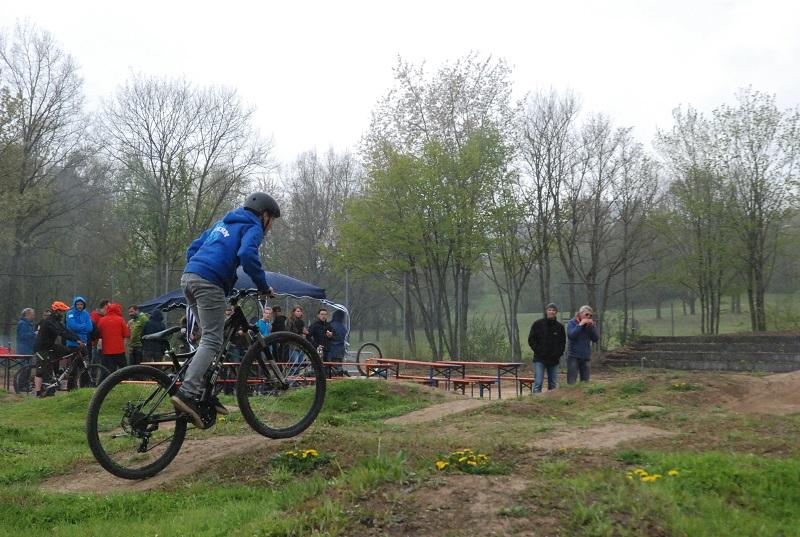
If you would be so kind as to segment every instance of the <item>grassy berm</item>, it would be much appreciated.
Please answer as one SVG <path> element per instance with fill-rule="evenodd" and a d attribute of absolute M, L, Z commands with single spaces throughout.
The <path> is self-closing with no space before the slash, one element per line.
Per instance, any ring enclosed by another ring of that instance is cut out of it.
<path fill-rule="evenodd" d="M 383 381 L 345 380 L 330 383 L 325 408 L 314 426 L 299 438 L 284 442 L 258 441 L 236 412 L 209 432 L 191 431 L 185 449 L 194 459 L 195 469 L 166 480 L 134 483 L 109 478 L 91 458 L 82 429 L 91 392 L 84 389 L 39 401 L 0 392 L 0 536 L 235 536 L 378 535 L 749 536 L 800 536 L 800 409 L 782 406 L 779 413 L 754 413 L 742 403 L 769 383 L 767 379 L 742 375 L 615 372 L 588 385 L 564 387 L 552 393 L 491 402 L 457 413 L 436 412 L 436 419 L 387 424 L 384 420 L 426 408 L 432 412 L 460 399 L 440 390 Z M 225 445 L 224 450 L 205 460 L 203 446 Z M 237 439 L 248 442 L 248 449 L 235 450 Z M 190 461 L 178 457 L 168 471 Z M 763 389 L 763 397 L 780 397 Z"/>

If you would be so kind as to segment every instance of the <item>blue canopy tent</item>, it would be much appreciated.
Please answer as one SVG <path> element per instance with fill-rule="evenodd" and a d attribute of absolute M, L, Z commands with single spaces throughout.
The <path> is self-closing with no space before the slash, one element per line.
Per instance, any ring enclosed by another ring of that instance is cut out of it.
<path fill-rule="evenodd" d="M 327 301 L 324 289 L 283 274 L 272 272 L 266 272 L 267 281 L 277 295 L 286 295 L 298 298 L 308 298 L 321 300 L 333 306 L 338 306 Z M 164 308 L 174 304 L 183 303 L 185 299 L 182 289 L 177 289 L 158 297 L 153 298 L 139 305 L 139 309 L 148 314 L 158 308 Z M 240 266 L 237 271 L 237 280 L 234 286 L 236 290 L 249 289 L 256 289 L 256 285 Z"/>
<path fill-rule="evenodd" d="M 347 333 L 345 344 L 345 348 L 349 347 L 350 317 L 348 309 L 343 305 L 328 301 L 324 289 L 283 274 L 272 272 L 266 272 L 266 279 L 276 295 L 283 296 L 290 296 L 300 299 L 305 298 L 318 300 L 334 309 L 344 311 Z M 172 305 L 180 304 L 185 305 L 185 297 L 182 289 L 177 289 L 163 295 L 151 299 L 139 305 L 139 310 L 149 314 L 156 309 L 162 309 Z M 237 279 L 233 289 L 240 290 L 258 289 L 257 287 L 240 266 L 237 270 Z M 187 312 L 187 321 L 190 334 L 195 321 L 191 312 Z M 263 309 L 263 305 L 259 299 L 258 303 L 259 309 Z"/>

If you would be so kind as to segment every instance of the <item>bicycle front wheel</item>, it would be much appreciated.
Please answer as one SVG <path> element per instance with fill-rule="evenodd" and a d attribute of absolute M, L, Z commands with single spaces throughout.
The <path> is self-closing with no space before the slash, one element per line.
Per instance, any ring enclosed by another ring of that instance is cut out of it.
<path fill-rule="evenodd" d="M 186 435 L 187 421 L 177 415 L 171 403 L 169 389 L 172 382 L 167 374 L 153 367 L 137 365 L 123 368 L 109 375 L 96 390 L 90 402 L 86 425 L 87 437 L 92 453 L 103 468 L 116 476 L 127 479 L 141 479 L 153 476 L 167 466 L 177 454 Z"/>
<path fill-rule="evenodd" d="M 237 384 L 237 397 L 239 408 L 248 424 L 261 435 L 274 439 L 294 437 L 308 428 L 316 418 L 324 403 L 326 378 L 323 366 L 316 351 L 308 341 L 298 335 L 287 332 L 277 332 L 251 345 L 241 362 Z"/>
<path fill-rule="evenodd" d="M 99 386 L 106 377 L 110 374 L 107 368 L 98 364 L 88 364 L 85 369 L 83 368 L 77 371 L 76 380 L 77 378 L 76 387 L 79 388 L 95 388 Z"/>

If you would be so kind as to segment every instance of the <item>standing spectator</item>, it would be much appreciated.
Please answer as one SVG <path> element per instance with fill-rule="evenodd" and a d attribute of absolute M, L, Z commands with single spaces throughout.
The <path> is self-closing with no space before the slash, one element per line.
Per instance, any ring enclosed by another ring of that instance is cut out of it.
<path fill-rule="evenodd" d="M 528 343 L 534 353 L 533 361 L 535 372 L 534 385 L 533 389 L 534 393 L 541 393 L 543 386 L 544 376 L 546 370 L 548 381 L 548 391 L 555 390 L 557 386 L 557 377 L 560 358 L 563 354 L 566 346 L 566 335 L 564 326 L 557 319 L 558 308 L 554 303 L 547 304 L 545 317 L 537 320 L 532 324 L 528 338 Z"/>
<path fill-rule="evenodd" d="M 137 305 L 133 305 L 128 308 L 129 321 L 128 325 L 130 333 L 129 365 L 138 365 L 142 360 L 142 341 L 141 337 L 145 325 L 149 319 L 149 315 L 139 312 Z"/>
<path fill-rule="evenodd" d="M 333 336 L 333 332 L 327 320 L 328 310 L 322 307 L 318 312 L 317 320 L 311 324 L 308 330 L 308 338 L 319 352 L 321 350 L 320 356 L 323 360 L 327 359 L 328 351 L 327 351 L 330 340 Z"/>
<path fill-rule="evenodd" d="M 330 324 L 332 335 L 328 343 L 327 352 L 327 361 L 334 362 L 344 362 L 346 350 L 347 329 L 344 323 L 344 312 L 340 310 L 335 310 L 332 316 L 332 320 Z M 344 370 L 341 365 L 332 368 L 334 374 L 344 374 Z"/>
<path fill-rule="evenodd" d="M 286 331 L 286 323 L 287 319 L 286 316 L 282 315 L 280 306 L 276 305 L 272 307 L 273 321 L 271 331 L 272 332 Z"/>
<path fill-rule="evenodd" d="M 101 346 L 102 342 L 99 338 L 99 330 L 98 328 L 100 319 L 106 315 L 106 308 L 110 301 L 106 299 L 100 301 L 99 306 L 90 313 L 90 319 L 93 324 L 93 331 L 91 355 L 91 362 L 98 365 L 101 361 Z"/>
<path fill-rule="evenodd" d="M 85 345 L 89 344 L 93 327 L 89 312 L 86 311 L 86 300 L 81 296 L 76 296 L 73 300 L 71 309 L 66 314 L 66 328 L 76 334 Z M 77 348 L 79 343 L 67 341 L 66 345 L 71 348 Z"/>
<path fill-rule="evenodd" d="M 22 310 L 17 326 L 16 347 L 16 353 L 22 355 L 32 355 L 34 343 L 36 338 L 36 332 L 34 324 L 35 312 L 32 308 L 26 308 Z"/>
<path fill-rule="evenodd" d="M 308 336 L 308 330 L 305 326 L 303 318 L 303 310 L 301 306 L 295 305 L 289 317 L 286 322 L 286 329 L 291 332 L 303 336 Z"/>
<path fill-rule="evenodd" d="M 49 308 L 43 311 L 42 317 L 36 325 L 35 329 L 36 329 L 37 336 L 44 322 L 48 320 L 52 313 L 52 310 Z"/>
<path fill-rule="evenodd" d="M 600 339 L 593 321 L 593 311 L 590 306 L 584 305 L 579 310 L 575 317 L 569 320 L 567 326 L 567 334 L 569 341 L 567 356 L 567 364 L 568 368 L 567 377 L 568 384 L 574 384 L 580 375 L 580 382 L 589 382 L 590 375 L 591 343 Z"/>
<path fill-rule="evenodd" d="M 268 336 L 271 332 L 272 324 L 272 309 L 268 306 L 263 310 L 261 319 L 255 323 L 258 328 L 261 335 L 264 336 Z"/>
<path fill-rule="evenodd" d="M 143 340 L 142 351 L 142 360 L 147 362 L 152 361 L 160 361 L 163 357 L 164 352 L 166 351 L 166 344 L 162 341 L 153 341 Z M 156 308 L 149 317 L 149 319 L 145 325 L 142 332 L 143 336 L 160 332 L 167 329 L 163 319 L 163 315 L 160 309 Z"/>
<path fill-rule="evenodd" d="M 106 315 L 101 318 L 98 327 L 102 341 L 102 361 L 104 366 L 111 372 L 112 372 L 126 365 L 125 346 L 126 341 L 130 338 L 130 331 L 125 321 L 122 316 L 122 309 L 120 304 L 110 303 L 106 307 Z"/>
<path fill-rule="evenodd" d="M 60 338 L 62 342 L 74 341 L 80 346 L 84 345 L 77 335 L 67 329 L 62 323 L 62 315 L 70 309 L 64 302 L 57 301 L 52 303 L 49 316 L 40 323 L 33 349 L 36 354 L 36 371 L 34 379 L 35 393 L 39 397 L 48 395 L 42 392 L 43 382 L 43 377 L 53 377 L 55 358 L 66 356 L 70 353 L 70 349 L 56 341 Z"/>

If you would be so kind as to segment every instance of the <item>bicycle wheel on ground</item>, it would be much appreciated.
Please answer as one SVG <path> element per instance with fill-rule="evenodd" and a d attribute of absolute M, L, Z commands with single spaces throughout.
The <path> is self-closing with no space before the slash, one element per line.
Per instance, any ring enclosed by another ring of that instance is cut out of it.
<path fill-rule="evenodd" d="M 265 337 L 263 343 L 258 339 L 248 350 L 241 362 L 237 384 L 237 397 L 239 408 L 248 424 L 259 434 L 273 439 L 293 437 L 308 428 L 316 418 L 324 402 L 326 375 L 318 354 L 310 343 L 298 335 L 287 332 L 278 332 Z"/>
<path fill-rule="evenodd" d="M 90 364 L 83 368 L 77 370 L 75 388 L 97 388 L 105 378 L 110 374 L 107 368 L 98 364 Z"/>
<path fill-rule="evenodd" d="M 185 437 L 187 425 L 186 420 L 178 417 L 171 403 L 168 391 L 172 381 L 167 374 L 153 367 L 137 365 L 119 369 L 104 379 L 95 392 L 90 402 L 86 425 L 87 437 L 92 453 L 103 468 L 116 476 L 127 479 L 141 479 L 153 476 L 167 466 L 177 454 Z"/>
<path fill-rule="evenodd" d="M 367 376 L 367 372 L 361 365 L 370 359 L 383 358 L 382 353 L 380 348 L 375 343 L 366 343 L 360 346 L 356 354 L 356 365 L 359 371 L 362 376 Z"/>
<path fill-rule="evenodd" d="M 34 394 L 34 384 L 35 368 L 30 365 L 23 365 L 16 373 L 14 377 L 14 389 L 16 394 Z"/>

